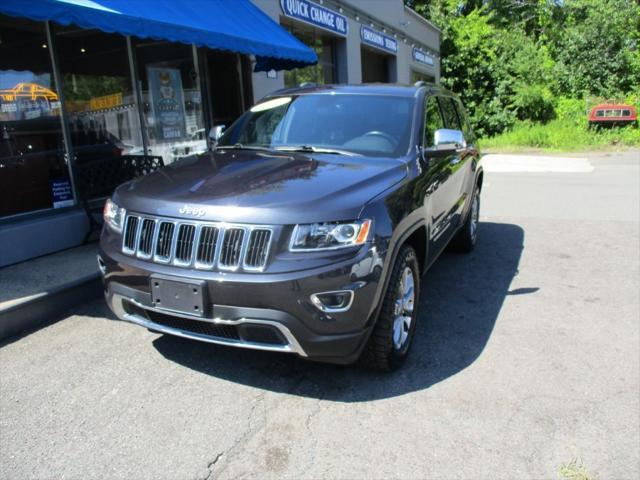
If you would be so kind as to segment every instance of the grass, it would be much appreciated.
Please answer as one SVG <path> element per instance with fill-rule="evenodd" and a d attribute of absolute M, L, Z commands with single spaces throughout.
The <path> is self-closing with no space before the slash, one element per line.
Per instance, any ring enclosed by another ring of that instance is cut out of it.
<path fill-rule="evenodd" d="M 604 150 L 615 148 L 627 148 L 640 147 L 640 128 L 633 126 L 606 128 L 590 128 L 586 124 L 573 122 L 569 120 L 556 119 L 546 124 L 538 124 L 527 122 L 519 122 L 511 130 L 491 138 L 481 139 L 480 146 L 483 150 L 497 151 L 516 151 L 536 149 L 553 152 L 570 151 Z"/>
<path fill-rule="evenodd" d="M 569 462 L 561 466 L 559 470 L 559 475 L 560 479 L 565 480 L 595 480 L 595 477 L 591 476 L 587 471 L 583 464 L 576 459 L 574 459 Z"/>

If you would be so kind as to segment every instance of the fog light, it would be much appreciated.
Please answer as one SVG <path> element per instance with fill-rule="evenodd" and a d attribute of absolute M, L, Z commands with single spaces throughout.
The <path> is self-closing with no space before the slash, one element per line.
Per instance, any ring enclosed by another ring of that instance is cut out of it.
<path fill-rule="evenodd" d="M 310 298 L 312 303 L 321 311 L 329 313 L 336 313 L 348 311 L 353 301 L 354 292 L 350 290 L 343 290 L 341 291 L 336 291 L 324 292 L 313 294 Z"/>

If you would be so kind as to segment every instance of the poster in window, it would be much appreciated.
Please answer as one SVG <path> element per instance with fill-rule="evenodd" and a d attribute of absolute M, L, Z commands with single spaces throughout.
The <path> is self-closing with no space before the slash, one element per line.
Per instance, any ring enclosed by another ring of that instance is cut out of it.
<path fill-rule="evenodd" d="M 156 67 L 148 67 L 147 71 L 149 82 L 150 97 L 153 116 L 155 123 L 156 140 L 160 142 L 168 142 L 185 139 L 185 116 L 182 83 L 179 69 Z"/>

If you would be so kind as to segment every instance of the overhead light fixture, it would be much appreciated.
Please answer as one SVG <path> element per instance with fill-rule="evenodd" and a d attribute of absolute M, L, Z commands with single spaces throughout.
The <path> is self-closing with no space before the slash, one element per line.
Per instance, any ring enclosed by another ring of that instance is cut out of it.
<path fill-rule="evenodd" d="M 356 15 L 355 17 L 356 21 L 359 21 L 360 19 L 359 15 Z"/>
<path fill-rule="evenodd" d="M 47 44 L 42 44 L 42 48 L 45 49 L 47 48 Z"/>
<path fill-rule="evenodd" d="M 339 7 L 339 13 L 343 13 L 343 8 L 341 7 Z"/>
<path fill-rule="evenodd" d="M 86 51 L 86 49 L 84 48 L 82 48 L 80 49 L 81 53 L 85 53 Z"/>

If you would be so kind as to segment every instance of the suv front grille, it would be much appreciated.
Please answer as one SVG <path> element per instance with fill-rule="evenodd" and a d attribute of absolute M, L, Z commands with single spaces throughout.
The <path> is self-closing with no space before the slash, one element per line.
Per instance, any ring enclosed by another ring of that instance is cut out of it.
<path fill-rule="evenodd" d="M 266 267 L 273 235 L 270 227 L 247 225 L 232 225 L 203 222 L 181 221 L 131 214 L 126 217 L 123 239 L 122 251 L 126 254 L 160 263 L 211 270 L 216 269 L 233 271 L 243 269 L 249 271 L 262 271 Z"/>

